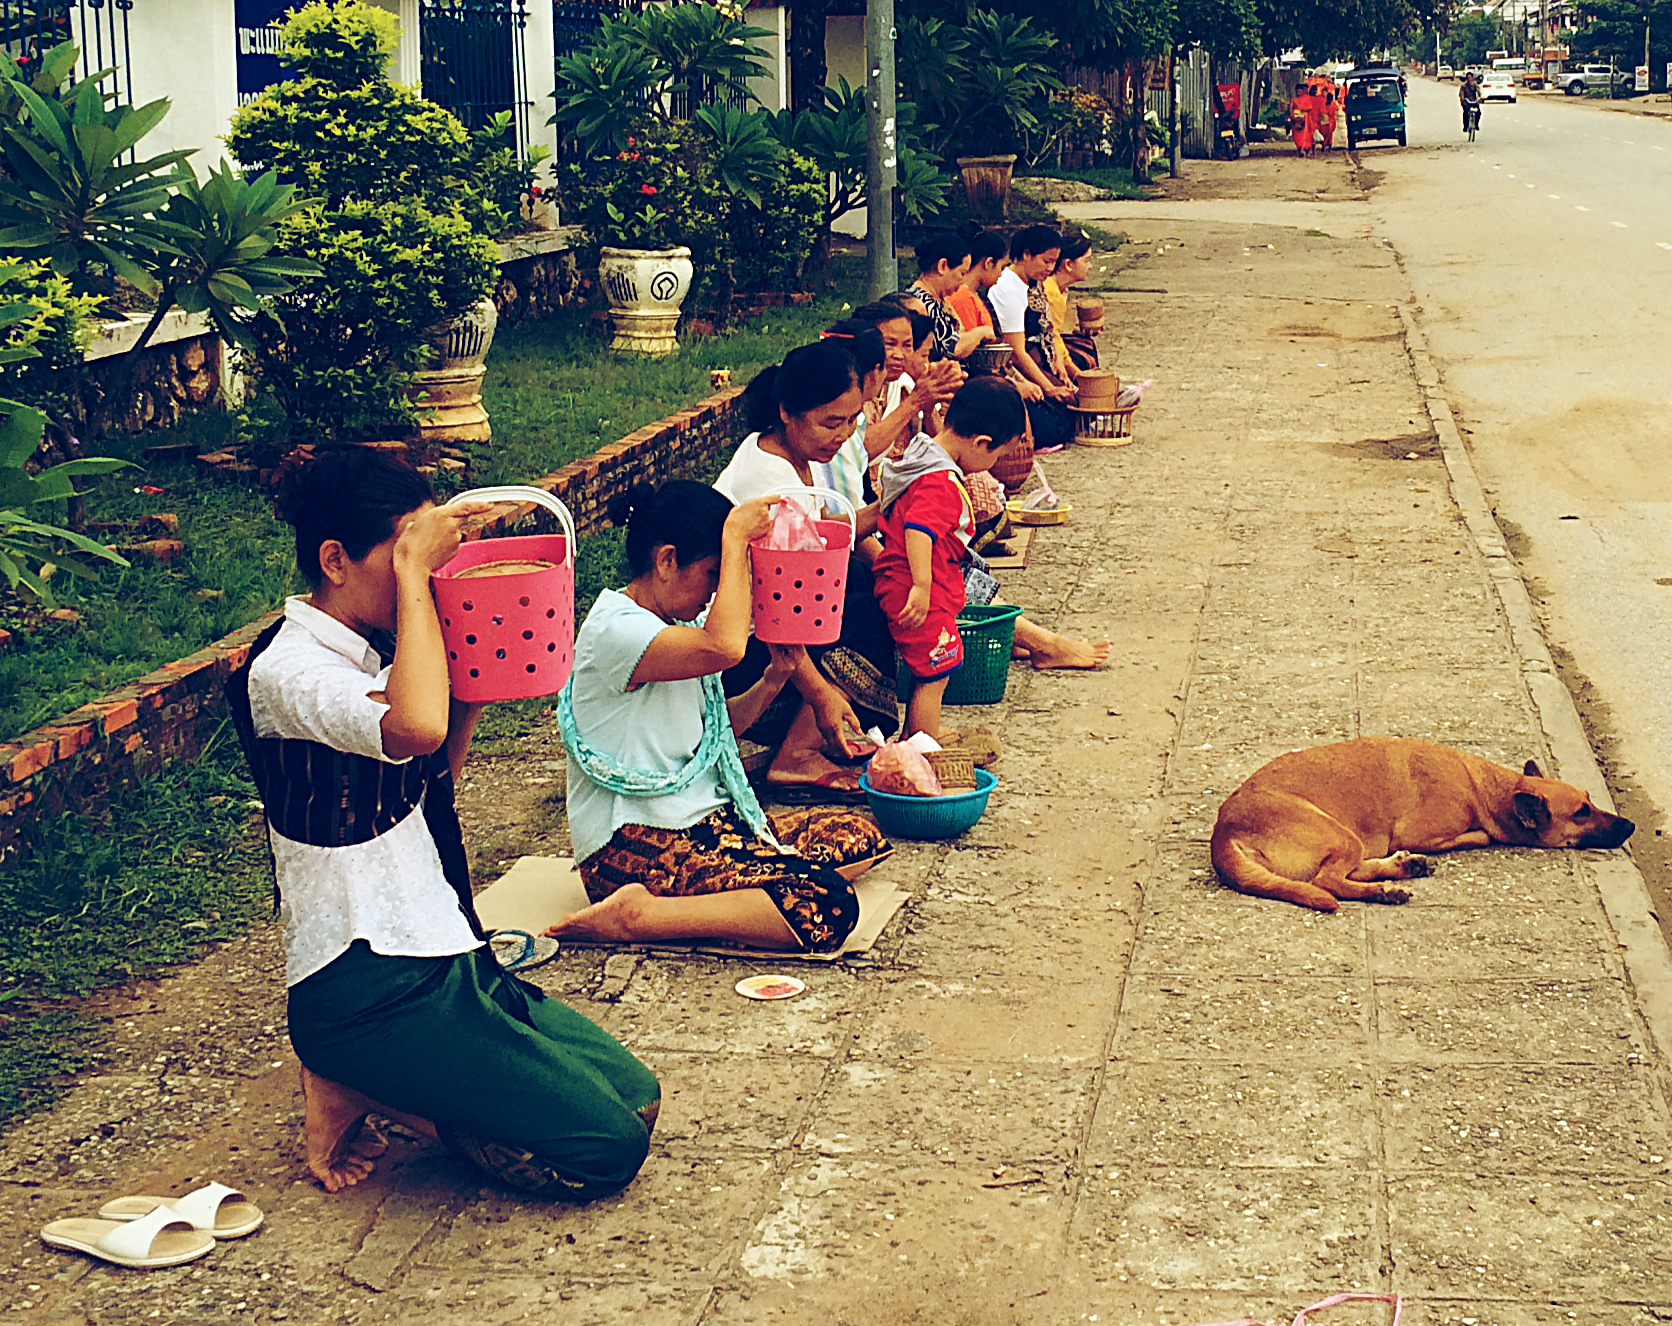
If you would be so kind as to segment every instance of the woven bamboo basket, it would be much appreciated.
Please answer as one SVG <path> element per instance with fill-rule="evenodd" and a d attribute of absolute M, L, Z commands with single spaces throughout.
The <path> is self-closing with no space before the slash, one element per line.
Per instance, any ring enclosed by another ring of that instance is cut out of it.
<path fill-rule="evenodd" d="M 926 753 L 926 758 L 934 770 L 944 792 L 952 792 L 973 790 L 976 784 L 974 759 L 971 755 L 955 750 L 943 749 Z"/>
<path fill-rule="evenodd" d="M 1074 442 L 1078 445 L 1097 447 L 1115 447 L 1129 445 L 1134 441 L 1132 434 L 1132 416 L 1137 408 L 1135 404 L 1120 410 L 1109 410 L 1068 407 L 1075 421 Z"/>

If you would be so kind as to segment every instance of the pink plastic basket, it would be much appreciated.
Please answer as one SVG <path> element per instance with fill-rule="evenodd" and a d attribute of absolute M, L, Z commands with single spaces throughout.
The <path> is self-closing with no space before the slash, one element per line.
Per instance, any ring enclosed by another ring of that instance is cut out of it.
<path fill-rule="evenodd" d="M 466 543 L 431 579 L 448 656 L 453 697 L 468 702 L 500 701 L 556 694 L 568 679 L 573 664 L 575 530 L 567 508 L 548 492 L 530 486 L 503 486 L 467 491 L 452 500 L 535 502 L 553 511 L 564 533 L 482 539 Z M 460 579 L 460 573 L 493 562 L 547 562 L 541 569 Z"/>
<path fill-rule="evenodd" d="M 856 535 L 856 513 L 850 500 L 832 489 L 811 487 L 782 489 L 779 496 L 800 493 L 832 498 L 848 511 L 848 521 L 814 520 L 828 547 L 823 552 L 767 549 L 764 538 L 754 540 L 750 547 L 754 636 L 766 644 L 819 645 L 834 643 L 840 636 L 848 563 Z"/>

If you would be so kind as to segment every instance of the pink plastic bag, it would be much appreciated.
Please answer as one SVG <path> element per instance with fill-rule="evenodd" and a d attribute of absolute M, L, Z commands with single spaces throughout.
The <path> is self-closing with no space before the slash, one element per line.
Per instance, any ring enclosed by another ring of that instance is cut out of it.
<path fill-rule="evenodd" d="M 765 548 L 777 551 L 825 551 L 827 546 L 811 515 L 796 500 L 782 499 L 774 506 L 768 531 L 765 537 Z"/>
<path fill-rule="evenodd" d="M 936 773 L 923 754 L 913 747 L 901 742 L 891 742 L 880 747 L 870 762 L 867 773 L 870 784 L 878 791 L 904 796 L 937 797 L 945 794 Z"/>

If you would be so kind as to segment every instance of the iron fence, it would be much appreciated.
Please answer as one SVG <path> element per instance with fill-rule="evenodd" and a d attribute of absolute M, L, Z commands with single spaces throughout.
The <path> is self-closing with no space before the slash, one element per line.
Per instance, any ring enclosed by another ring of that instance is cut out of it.
<path fill-rule="evenodd" d="M 26 66 L 64 40 L 74 40 L 80 48 L 78 75 L 82 78 L 112 66 L 117 70 L 113 83 L 108 84 L 124 102 L 132 103 L 132 78 L 129 41 L 129 15 L 137 0 L 0 0 L 0 48 Z"/>
<path fill-rule="evenodd" d="M 519 151 L 526 151 L 529 141 L 529 105 L 523 35 L 527 20 L 526 0 L 420 0 L 419 19 L 422 88 L 425 96 L 452 111 L 470 130 L 481 129 L 498 113 L 511 111 Z"/>

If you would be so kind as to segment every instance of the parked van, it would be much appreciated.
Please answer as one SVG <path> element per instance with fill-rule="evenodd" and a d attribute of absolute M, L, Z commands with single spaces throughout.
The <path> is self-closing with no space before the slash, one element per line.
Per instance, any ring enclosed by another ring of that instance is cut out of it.
<path fill-rule="evenodd" d="M 1395 74 L 1369 74 L 1353 78 L 1347 85 L 1345 97 L 1345 112 L 1348 150 L 1354 150 L 1363 140 L 1393 138 L 1401 147 L 1407 144 L 1403 79 Z"/>

